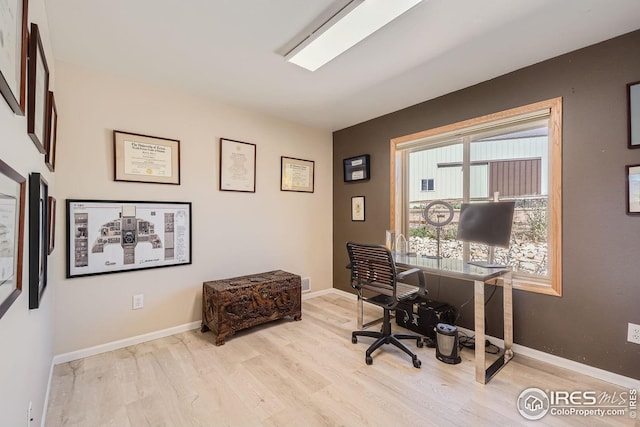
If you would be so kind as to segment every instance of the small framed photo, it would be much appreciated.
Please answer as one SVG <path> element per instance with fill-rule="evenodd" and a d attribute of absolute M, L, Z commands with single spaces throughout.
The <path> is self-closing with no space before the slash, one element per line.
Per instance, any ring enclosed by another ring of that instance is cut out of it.
<path fill-rule="evenodd" d="M 626 165 L 626 185 L 627 195 L 626 206 L 628 215 L 640 215 L 640 164 L 638 165 Z"/>
<path fill-rule="evenodd" d="M 352 221 L 365 221 L 365 196 L 355 196 L 351 198 L 351 205 L 352 209 L 351 218 Z"/>
<path fill-rule="evenodd" d="M 369 180 L 370 178 L 370 156 L 367 154 L 349 158 L 343 160 L 344 182 L 349 182 Z"/>
<path fill-rule="evenodd" d="M 52 254 L 54 250 L 55 246 L 55 235 L 56 213 L 56 199 L 50 195 L 48 198 L 48 218 L 47 222 L 48 238 L 48 255 Z"/>
<path fill-rule="evenodd" d="M 0 251 L 2 255 L 2 267 L 0 271 L 0 318 L 4 315 L 22 292 L 23 249 L 26 183 L 26 179 L 0 159 L 0 200 L 0 229 L 2 233 L 2 239 L 0 239 Z"/>
<path fill-rule="evenodd" d="M 47 134 L 45 148 L 46 149 L 45 156 L 45 163 L 49 170 L 53 172 L 55 171 L 55 159 L 57 140 L 57 119 L 58 115 L 53 92 L 49 91 L 48 95 L 47 110 Z"/>
<path fill-rule="evenodd" d="M 37 24 L 32 23 L 29 48 L 28 75 L 27 130 L 28 134 L 37 148 L 43 154 L 47 153 L 45 148 L 47 133 L 47 102 L 49 90 L 49 72 L 39 31 Z"/>
<path fill-rule="evenodd" d="M 314 192 L 314 170 L 315 162 L 313 161 L 281 156 L 281 191 L 307 192 L 312 193 Z"/>
<path fill-rule="evenodd" d="M 48 239 L 48 223 L 49 219 L 48 214 L 49 203 L 48 198 L 48 186 L 46 181 L 40 173 L 31 173 L 29 180 L 29 309 L 35 309 L 39 308 L 41 299 L 44 291 L 47 285 L 47 260 L 49 246 Z"/>
<path fill-rule="evenodd" d="M 180 185 L 180 141 L 177 140 L 125 132 L 114 130 L 114 180 L 119 181 L 124 181 Z"/>
<path fill-rule="evenodd" d="M 640 148 L 640 81 L 627 84 L 628 117 L 628 148 Z"/>
<path fill-rule="evenodd" d="M 219 187 L 221 191 L 251 192 L 255 193 L 256 189 L 256 145 L 254 144 L 222 138 L 220 140 L 219 173 Z"/>

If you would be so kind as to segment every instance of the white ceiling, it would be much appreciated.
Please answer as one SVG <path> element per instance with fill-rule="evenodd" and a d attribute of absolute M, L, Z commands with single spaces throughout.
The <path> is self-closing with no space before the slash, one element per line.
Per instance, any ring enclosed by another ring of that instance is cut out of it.
<path fill-rule="evenodd" d="M 136 78 L 209 97 L 218 101 L 260 111 L 306 125 L 333 131 L 487 80 L 534 63 L 632 31 L 640 28 L 640 0 L 427 0 L 315 72 L 311 72 L 289 63 L 277 52 L 335 1 L 327 0 L 45 0 L 55 59 Z"/>

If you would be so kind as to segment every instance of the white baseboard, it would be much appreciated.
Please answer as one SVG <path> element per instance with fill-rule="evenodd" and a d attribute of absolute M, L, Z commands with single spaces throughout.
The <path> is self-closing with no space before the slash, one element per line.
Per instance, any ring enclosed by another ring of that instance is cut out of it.
<path fill-rule="evenodd" d="M 336 290 L 332 288 L 331 288 L 320 290 L 316 291 L 312 291 L 308 292 L 302 294 L 302 300 L 306 300 L 312 298 L 333 293 L 335 293 Z"/>
<path fill-rule="evenodd" d="M 52 364 L 55 365 L 91 356 L 145 342 L 187 331 L 199 328 L 201 325 L 201 321 L 197 321 L 145 334 L 136 336 L 91 347 L 57 355 L 54 356 Z"/>
<path fill-rule="evenodd" d="M 55 365 L 52 358 L 52 361 L 50 367 L 49 376 L 43 405 L 41 419 L 41 427 L 45 427 L 46 421 L 46 415 L 47 411 L 52 379 L 54 367 Z"/>
<path fill-rule="evenodd" d="M 640 390 L 640 381 L 635 379 L 567 359 L 514 343 L 513 348 L 514 353 L 529 357 L 562 368 L 566 369 L 604 381 L 627 388 Z M 358 297 L 354 294 L 334 288 L 332 292 L 355 300 Z M 490 336 L 486 336 L 491 342 L 503 348 L 504 344 L 504 340 Z M 474 331 L 461 327 L 457 328 L 469 336 L 474 336 Z"/>

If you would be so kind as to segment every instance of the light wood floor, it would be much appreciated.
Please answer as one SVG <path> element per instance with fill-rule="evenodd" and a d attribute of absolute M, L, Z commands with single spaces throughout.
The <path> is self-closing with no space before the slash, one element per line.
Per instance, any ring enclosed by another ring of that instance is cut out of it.
<path fill-rule="evenodd" d="M 406 355 L 388 345 L 374 353 L 374 365 L 366 366 L 364 353 L 372 339 L 364 338 L 352 345 L 350 332 L 355 328 L 355 301 L 340 295 L 331 294 L 304 301 L 302 321 L 283 320 L 241 332 L 219 347 L 215 347 L 213 332 L 191 331 L 56 366 L 54 370 L 46 421 L 47 426 L 117 427 L 164 426 L 362 426 L 559 425 L 637 425 L 629 417 L 564 417 L 547 415 L 539 422 L 527 421 L 517 412 L 516 401 L 521 391 L 530 387 L 552 390 L 593 390 L 614 393 L 628 390 L 518 355 L 485 387 L 474 382 L 473 351 L 462 349 L 463 363 L 450 366 L 438 361 L 431 348 L 416 349 L 422 361 L 422 369 L 415 369 Z"/>

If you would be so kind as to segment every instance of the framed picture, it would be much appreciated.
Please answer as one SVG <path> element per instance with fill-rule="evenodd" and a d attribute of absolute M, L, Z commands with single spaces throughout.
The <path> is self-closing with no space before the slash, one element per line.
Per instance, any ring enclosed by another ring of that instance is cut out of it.
<path fill-rule="evenodd" d="M 0 92 L 12 110 L 19 115 L 24 115 L 25 109 L 26 67 L 27 67 L 28 35 L 27 21 L 28 15 L 28 0 L 5 0 L 0 3 Z"/>
<path fill-rule="evenodd" d="M 47 102 L 49 90 L 49 72 L 37 24 L 32 23 L 29 46 L 28 77 L 27 128 L 28 134 L 41 154 L 46 154 L 45 146 L 47 133 Z"/>
<path fill-rule="evenodd" d="M 281 156 L 281 191 L 307 192 L 312 193 L 314 192 L 314 161 L 300 159 Z"/>
<path fill-rule="evenodd" d="M 362 155 L 345 159 L 343 160 L 344 180 L 345 182 L 362 181 L 370 179 L 370 157 L 367 153 L 366 155 Z"/>
<path fill-rule="evenodd" d="M 176 140 L 119 131 L 114 130 L 114 181 L 120 181 L 169 184 L 180 185 L 180 142 Z"/>
<path fill-rule="evenodd" d="M 351 214 L 351 221 L 365 221 L 365 196 L 355 196 L 351 198 L 351 205 L 352 209 Z"/>
<path fill-rule="evenodd" d="M 254 144 L 222 138 L 220 139 L 219 174 L 219 187 L 221 191 L 251 192 L 255 192 L 256 186 L 256 145 Z"/>
<path fill-rule="evenodd" d="M 51 90 L 48 94 L 47 111 L 47 134 L 45 147 L 46 151 L 45 156 L 45 163 L 52 173 L 55 169 L 55 158 L 57 142 L 57 108 L 55 103 L 54 94 Z"/>
<path fill-rule="evenodd" d="M 191 228 L 191 202 L 108 201 L 67 199 L 66 203 L 67 211 L 66 221 L 67 235 L 67 278 L 144 269 L 191 264 L 192 233 Z"/>
<path fill-rule="evenodd" d="M 0 160 L 0 231 L 2 235 L 0 242 L 0 248 L 2 268 L 0 270 L 0 319 L 22 292 L 22 270 L 23 264 L 22 257 L 23 251 L 26 180 L 6 163 Z"/>
<path fill-rule="evenodd" d="M 640 165 L 626 165 L 626 190 L 627 195 L 626 204 L 626 210 L 628 215 L 640 215 Z"/>
<path fill-rule="evenodd" d="M 48 206 L 47 210 L 48 216 L 47 224 L 48 236 L 48 256 L 54 251 L 55 245 L 55 234 L 56 212 L 56 199 L 50 195 L 48 198 Z"/>
<path fill-rule="evenodd" d="M 640 148 L 640 81 L 627 84 L 628 117 L 628 148 Z"/>
<path fill-rule="evenodd" d="M 47 285 L 47 261 L 49 244 L 48 241 L 48 223 L 49 219 L 48 210 L 49 206 L 48 195 L 48 186 L 46 181 L 40 173 L 31 173 L 29 180 L 29 309 L 35 309 L 39 308 L 41 299 L 44 291 Z"/>

